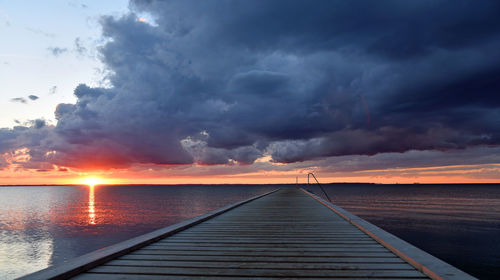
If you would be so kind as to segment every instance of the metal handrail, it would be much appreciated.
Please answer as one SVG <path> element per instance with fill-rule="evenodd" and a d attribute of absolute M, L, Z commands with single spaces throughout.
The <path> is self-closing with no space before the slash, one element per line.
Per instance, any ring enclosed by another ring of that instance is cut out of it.
<path fill-rule="evenodd" d="M 333 203 L 328 195 L 313 173 L 308 173 L 307 176 L 307 182 L 308 186 L 310 184 L 309 179 L 310 175 L 312 175 L 312 176 L 315 180 L 317 184 L 318 184 L 320 188 L 323 192 L 330 203 Z"/>

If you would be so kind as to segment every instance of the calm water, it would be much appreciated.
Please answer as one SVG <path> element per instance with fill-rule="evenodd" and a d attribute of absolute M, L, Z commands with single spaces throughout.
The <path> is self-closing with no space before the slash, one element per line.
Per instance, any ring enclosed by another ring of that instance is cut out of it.
<path fill-rule="evenodd" d="M 158 186 L 60 187 L 0 187 L 0 279 L 10 279 L 26 274 L 103 247 L 207 212 L 226 205 L 277 188 L 273 186 L 225 186 Z M 482 279 L 498 279 L 500 267 L 500 185 L 349 185 L 337 184 L 326 186 L 328 193 L 337 204 L 442 259 Z M 310 187 L 315 193 L 320 194 L 319 188 Z"/>

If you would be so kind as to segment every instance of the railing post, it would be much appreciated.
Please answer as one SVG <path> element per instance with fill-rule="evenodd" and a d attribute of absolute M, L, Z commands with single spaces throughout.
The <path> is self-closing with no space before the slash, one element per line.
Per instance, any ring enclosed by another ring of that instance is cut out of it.
<path fill-rule="evenodd" d="M 315 176 L 312 172 L 310 172 L 307 177 L 308 179 L 308 186 L 309 184 L 309 176 L 312 175 L 312 176 L 315 180 L 316 182 L 319 186 L 322 191 L 323 192 L 330 203 L 333 203 L 327 193 L 323 188 L 321 184 L 319 182 Z"/>

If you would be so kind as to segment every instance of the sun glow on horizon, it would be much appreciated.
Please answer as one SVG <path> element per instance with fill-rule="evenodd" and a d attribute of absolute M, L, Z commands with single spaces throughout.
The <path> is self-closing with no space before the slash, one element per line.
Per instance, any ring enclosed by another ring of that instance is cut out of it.
<path fill-rule="evenodd" d="M 91 187 L 98 185 L 106 184 L 106 180 L 103 179 L 98 177 L 86 177 L 81 180 L 81 184 L 87 185 Z"/>

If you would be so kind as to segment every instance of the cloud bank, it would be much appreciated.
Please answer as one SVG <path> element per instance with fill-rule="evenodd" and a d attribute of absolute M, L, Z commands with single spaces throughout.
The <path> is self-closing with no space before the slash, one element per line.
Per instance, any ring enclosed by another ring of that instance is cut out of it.
<path fill-rule="evenodd" d="M 0 153 L 28 147 L 31 159 L 23 166 L 44 166 L 48 164 L 79 168 L 119 168 L 139 164 L 176 165 L 196 163 L 202 165 L 249 165 L 262 156 L 271 156 L 273 162 L 290 163 L 344 156 L 368 156 L 416 151 L 457 151 L 482 147 L 497 147 L 500 143 L 500 81 L 497 77 L 500 73 L 500 3 L 492 1 L 317 1 L 312 5 L 302 1 L 160 1 L 132 0 L 130 4 L 131 13 L 120 18 L 102 17 L 101 24 L 107 43 L 99 49 L 101 59 L 109 71 L 109 87 L 103 88 L 80 85 L 73 91 L 78 100 L 76 104 L 59 104 L 55 112 L 58 122 L 56 126 L 40 125 L 0 130 Z M 138 14 L 149 14 L 154 22 L 138 21 Z M 388 160 L 405 160 L 391 155 Z"/>

